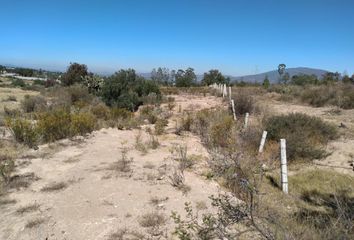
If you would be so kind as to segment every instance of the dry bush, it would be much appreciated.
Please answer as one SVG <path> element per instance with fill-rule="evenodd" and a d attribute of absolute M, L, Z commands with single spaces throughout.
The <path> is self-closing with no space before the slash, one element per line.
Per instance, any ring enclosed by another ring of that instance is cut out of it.
<path fill-rule="evenodd" d="M 12 102 L 10 101 L 16 102 L 17 100 L 16 96 L 12 95 L 9 96 L 1 101 L 5 102 L 9 101 Z"/>
<path fill-rule="evenodd" d="M 98 103 L 98 104 L 91 106 L 91 108 L 90 110 L 93 115 L 95 115 L 95 117 L 99 119 L 108 120 L 110 117 L 111 112 L 110 111 L 109 107 L 108 107 L 103 103 Z"/>
<path fill-rule="evenodd" d="M 21 116 L 21 111 L 17 109 L 13 109 L 7 108 L 5 105 L 4 108 L 4 113 L 5 117 L 9 117 L 12 118 Z"/>
<path fill-rule="evenodd" d="M 147 119 L 148 120 L 150 124 L 155 124 L 158 119 L 157 113 L 155 112 L 155 108 L 152 106 L 147 105 L 145 106 L 144 106 L 139 109 L 140 115 L 143 119 Z"/>
<path fill-rule="evenodd" d="M 114 170 L 125 173 L 133 171 L 132 170 L 131 165 L 133 161 L 133 158 L 129 158 L 127 154 L 128 154 L 129 149 L 127 147 L 123 146 L 122 147 L 121 152 L 121 156 L 119 160 L 113 165 Z"/>
<path fill-rule="evenodd" d="M 5 183 L 5 184 L 9 183 L 10 179 L 11 179 L 11 175 L 15 168 L 14 155 L 14 153 L 13 153 L 6 148 L 2 148 L 2 152 L 0 154 L 0 176 Z M 1 181 L 0 184 L 1 186 Z"/>
<path fill-rule="evenodd" d="M 145 239 L 145 236 L 142 234 L 136 231 L 127 229 L 128 228 L 121 228 L 123 229 L 118 229 L 118 230 L 114 232 L 109 235 L 107 240 L 127 240 L 125 239 L 134 240 L 138 240 Z"/>
<path fill-rule="evenodd" d="M 51 183 L 45 186 L 40 190 L 43 192 L 48 192 L 59 191 L 64 189 L 68 187 L 68 184 L 64 182 L 54 182 L 52 183 Z"/>
<path fill-rule="evenodd" d="M 35 96 L 25 95 L 24 99 L 21 102 L 21 106 L 22 110 L 26 113 L 29 113 L 37 111 L 42 111 L 46 109 L 47 107 L 47 102 L 45 98 L 41 96 Z"/>
<path fill-rule="evenodd" d="M 37 125 L 38 123 L 38 130 L 41 134 L 44 141 L 47 142 L 52 142 L 61 139 L 65 138 L 71 135 L 70 133 L 71 119 L 71 114 L 69 110 L 65 108 L 57 108 L 50 111 L 41 113 L 37 115 L 38 120 Z"/>
<path fill-rule="evenodd" d="M 142 138 L 142 134 L 139 130 L 139 132 L 135 137 L 135 149 L 139 151 L 143 154 L 145 154 L 149 151 L 148 150 L 145 143 L 143 142 Z"/>
<path fill-rule="evenodd" d="M 31 204 L 18 208 L 16 211 L 17 214 L 22 214 L 30 212 L 33 212 L 38 210 L 40 206 L 39 204 L 35 203 L 36 204 Z"/>
<path fill-rule="evenodd" d="M 44 220 L 46 219 L 41 218 L 38 218 L 28 221 L 26 225 L 25 224 L 25 228 L 31 228 L 29 229 L 37 227 L 46 221 Z"/>
<path fill-rule="evenodd" d="M 96 123 L 96 118 L 90 113 L 74 113 L 76 114 L 72 114 L 71 119 L 70 132 L 71 130 L 71 136 L 82 135 L 82 136 L 88 133 L 90 133 L 95 129 Z"/>
<path fill-rule="evenodd" d="M 165 127 L 167 126 L 168 122 L 166 119 L 163 119 L 159 118 L 155 123 L 155 133 L 156 135 L 160 135 L 164 133 L 165 131 Z"/>
<path fill-rule="evenodd" d="M 141 216 L 139 220 L 140 227 L 141 226 L 145 228 L 156 228 L 161 226 L 165 224 L 167 220 L 165 216 L 165 215 L 162 214 L 158 212 L 150 212 L 152 213 L 147 213 Z"/>
<path fill-rule="evenodd" d="M 239 93 L 234 97 L 235 111 L 237 116 L 242 115 L 243 115 L 246 113 L 252 113 L 254 110 L 254 102 L 253 97 L 248 94 L 244 93 Z"/>
<path fill-rule="evenodd" d="M 79 135 L 83 135 L 87 133 L 91 133 L 95 129 L 96 123 L 96 119 L 92 114 L 88 113 L 71 113 L 69 109 L 65 108 L 57 108 L 50 111 L 38 114 L 38 119 L 37 126 L 40 133 L 44 142 L 51 142 L 68 137 Z"/>
<path fill-rule="evenodd" d="M 282 138 L 287 139 L 287 154 L 290 162 L 300 159 L 311 159 L 324 157 L 326 153 L 320 147 L 325 145 L 330 140 L 336 139 L 338 136 L 336 127 L 323 121 L 317 117 L 313 117 L 300 113 L 292 113 L 287 115 L 273 116 L 265 119 L 264 124 L 265 128 L 268 132 L 268 139 L 277 141 Z"/>
<path fill-rule="evenodd" d="M 16 141 L 22 143 L 29 146 L 30 147 L 36 147 L 37 144 L 39 139 L 39 133 L 38 129 L 34 123 L 32 121 L 20 118 L 15 118 L 11 119 L 9 117 L 6 121 L 6 126 L 9 128 L 13 135 Z"/>

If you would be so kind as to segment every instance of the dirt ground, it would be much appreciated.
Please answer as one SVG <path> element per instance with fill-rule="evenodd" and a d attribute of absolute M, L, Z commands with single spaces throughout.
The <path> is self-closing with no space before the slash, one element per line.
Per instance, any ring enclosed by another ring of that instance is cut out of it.
<path fill-rule="evenodd" d="M 8 197 L 13 202 L 0 206 L 1 215 L 0 222 L 0 239 L 76 239 L 108 239 L 112 233 L 126 229 L 132 238 L 140 234 L 155 239 L 172 239 L 173 222 L 170 217 L 172 211 L 184 213 L 184 202 L 190 202 L 202 212 L 211 209 L 208 197 L 223 192 L 217 183 L 202 176 L 208 155 L 199 138 L 190 134 L 181 136 L 174 134 L 176 117 L 182 114 L 179 109 L 193 111 L 225 105 L 220 98 L 185 95 L 175 96 L 176 106 L 167 128 L 167 133 L 159 137 L 160 146 L 156 149 L 149 149 L 147 153 L 143 153 L 134 147 L 137 134 L 141 134 L 143 143 L 149 142 L 149 135 L 143 130 L 121 130 L 109 128 L 94 132 L 89 137 L 60 141 L 54 144 L 40 146 L 38 151 L 31 150 L 17 161 L 17 175 L 22 176 L 32 176 L 33 182 L 28 188 L 13 189 Z M 349 174 L 354 174 L 349 168 L 349 161 L 354 158 L 354 110 L 342 110 L 338 114 L 331 108 L 316 108 L 279 102 L 270 99 L 262 103 L 274 113 L 302 112 L 318 116 L 337 125 L 344 124 L 346 128 L 340 128 L 344 136 L 328 144 L 328 150 L 333 153 L 325 159 L 315 163 L 336 166 L 335 170 Z M 171 160 L 171 149 L 179 145 L 187 146 L 188 156 L 193 156 L 197 161 L 196 165 L 185 173 L 186 183 L 191 189 L 185 193 L 171 186 L 169 178 L 173 172 L 175 162 Z M 166 222 L 153 229 L 142 226 L 141 222 L 145 214 L 158 213 L 165 218 Z M 132 159 L 131 170 L 123 173 L 116 170 L 117 160 L 121 158 L 123 151 L 127 151 L 127 157 Z M 327 166 L 319 166 L 315 167 L 329 168 Z M 252 115 L 250 121 L 252 128 Z"/>
<path fill-rule="evenodd" d="M 94 132 L 87 138 L 74 141 L 66 140 L 50 145 L 42 145 L 38 151 L 30 151 L 23 158 L 18 160 L 18 175 L 25 175 L 33 172 L 37 179 L 27 189 L 15 190 L 7 197 L 17 202 L 1 208 L 2 216 L 0 220 L 0 239 L 108 239 L 110 234 L 120 229 L 126 229 L 148 236 L 158 235 L 167 239 L 171 235 L 172 223 L 170 216 L 172 211 L 184 213 L 184 202 L 191 202 L 194 206 L 198 205 L 202 212 L 205 207 L 210 207 L 208 197 L 221 191 L 216 182 L 206 179 L 199 174 L 205 163 L 207 152 L 197 137 L 191 135 L 179 136 L 172 134 L 175 122 L 171 121 L 165 135 L 159 137 L 160 146 L 156 150 L 149 149 L 146 155 L 135 149 L 135 139 L 140 130 L 125 131 L 109 128 Z M 171 148 L 180 145 L 187 146 L 188 156 L 192 156 L 198 161 L 193 170 L 185 172 L 185 182 L 190 188 L 190 192 L 184 193 L 171 186 L 169 178 L 173 171 L 174 164 L 171 158 Z M 213 97 L 205 98 L 197 97 L 175 96 L 177 105 L 174 114 L 178 114 L 178 104 L 182 109 L 195 110 L 214 107 L 220 105 L 220 101 Z M 165 217 L 166 223 L 157 229 L 153 229 L 141 227 L 139 223 L 144 214 L 157 212 Z M 133 159 L 130 172 L 124 173 L 115 170 L 114 165 L 121 156 L 123 148 L 127 148 L 127 157 Z M 147 142 L 149 137 L 145 131 L 140 131 L 143 142 Z M 57 186 L 57 190 L 51 190 L 43 191 L 44 186 Z M 37 206 L 24 213 L 21 207 Z M 35 226 L 29 227 L 30 222 L 35 222 Z"/>

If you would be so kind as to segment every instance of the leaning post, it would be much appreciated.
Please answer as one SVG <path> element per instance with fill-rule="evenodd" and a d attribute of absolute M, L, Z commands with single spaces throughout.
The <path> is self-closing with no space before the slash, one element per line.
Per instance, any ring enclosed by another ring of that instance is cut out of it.
<path fill-rule="evenodd" d="M 267 131 L 263 131 L 263 132 L 259 148 L 259 153 L 262 153 L 264 148 L 265 143 L 267 134 Z"/>
<path fill-rule="evenodd" d="M 231 103 L 233 115 L 233 117 L 235 121 L 237 120 L 235 110 L 235 106 L 234 101 L 232 98 Z"/>

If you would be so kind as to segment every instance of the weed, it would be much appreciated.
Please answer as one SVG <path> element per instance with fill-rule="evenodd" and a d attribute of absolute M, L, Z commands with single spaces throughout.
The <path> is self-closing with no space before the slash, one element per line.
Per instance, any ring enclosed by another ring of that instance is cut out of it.
<path fill-rule="evenodd" d="M 156 228 L 161 226 L 165 224 L 167 220 L 165 216 L 163 214 L 156 212 L 150 212 L 152 213 L 147 213 L 141 216 L 141 217 L 139 220 L 140 227 L 141 226 L 145 228 Z"/>
<path fill-rule="evenodd" d="M 25 213 L 37 211 L 39 209 L 40 205 L 35 203 L 36 204 L 30 204 L 26 206 L 21 207 L 15 211 L 17 212 L 16 213 L 20 214 L 24 214 Z"/>
<path fill-rule="evenodd" d="M 25 228 L 31 228 L 29 229 L 37 227 L 46 221 L 44 220 L 46 219 L 41 218 L 38 218 L 28 221 L 26 225 L 25 224 Z"/>
<path fill-rule="evenodd" d="M 22 110 L 26 113 L 30 113 L 36 111 L 41 111 L 45 110 L 47 106 L 47 102 L 44 97 L 40 96 L 35 96 L 25 95 L 24 99 L 21 102 L 21 106 Z"/>
<path fill-rule="evenodd" d="M 36 126 L 32 121 L 24 119 L 19 118 L 15 118 L 11 119 L 9 117 L 6 121 L 7 126 L 11 131 L 16 141 L 23 143 L 29 146 L 30 147 L 35 147 L 39 139 L 39 134 L 38 130 Z"/>
<path fill-rule="evenodd" d="M 45 186 L 40 190 L 43 192 L 48 192 L 59 191 L 64 189 L 68 187 L 67 183 L 63 182 L 54 182 L 52 183 L 51 183 Z"/>

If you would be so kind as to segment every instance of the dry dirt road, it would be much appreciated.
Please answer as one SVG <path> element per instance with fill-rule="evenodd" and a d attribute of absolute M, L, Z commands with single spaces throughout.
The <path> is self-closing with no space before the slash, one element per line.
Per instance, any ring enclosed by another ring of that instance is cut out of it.
<path fill-rule="evenodd" d="M 147 143 L 150 137 L 145 131 L 133 130 L 104 129 L 95 132 L 85 139 L 60 141 L 55 144 L 41 146 L 38 151 L 28 152 L 26 156 L 17 160 L 17 174 L 29 181 L 34 181 L 27 188 L 15 189 L 9 194 L 8 199 L 16 200 L 12 203 L 0 207 L 1 214 L 0 223 L 0 239 L 18 240 L 63 239 L 83 240 L 98 239 L 109 239 L 112 233 L 117 232 L 123 233 L 126 228 L 126 239 L 135 239 L 144 236 L 148 239 L 170 239 L 173 223 L 170 217 L 172 211 L 184 213 L 184 202 L 190 202 L 203 212 L 210 206 L 208 198 L 212 194 L 216 195 L 221 191 L 217 183 L 206 179 L 200 175 L 208 154 L 198 138 L 192 135 L 178 136 L 173 133 L 175 126 L 173 119 L 178 115 L 178 105 L 187 110 L 199 110 L 203 108 L 212 108 L 221 104 L 221 101 L 213 97 L 176 96 L 176 104 L 175 111 L 167 129 L 167 133 L 159 137 L 160 146 L 156 149 L 150 149 L 144 154 L 134 148 L 136 135 L 141 134 L 143 143 Z M 187 147 L 187 154 L 194 157 L 198 161 L 193 170 L 185 172 L 185 181 L 191 191 L 184 193 L 171 186 L 169 178 L 174 169 L 175 162 L 171 158 L 171 149 L 179 145 Z M 116 170 L 117 160 L 122 157 L 122 151 L 127 151 L 127 157 L 132 159 L 131 170 L 123 173 Z M 159 226 L 151 227 L 144 227 L 144 217 L 156 213 L 165 219 Z"/>

